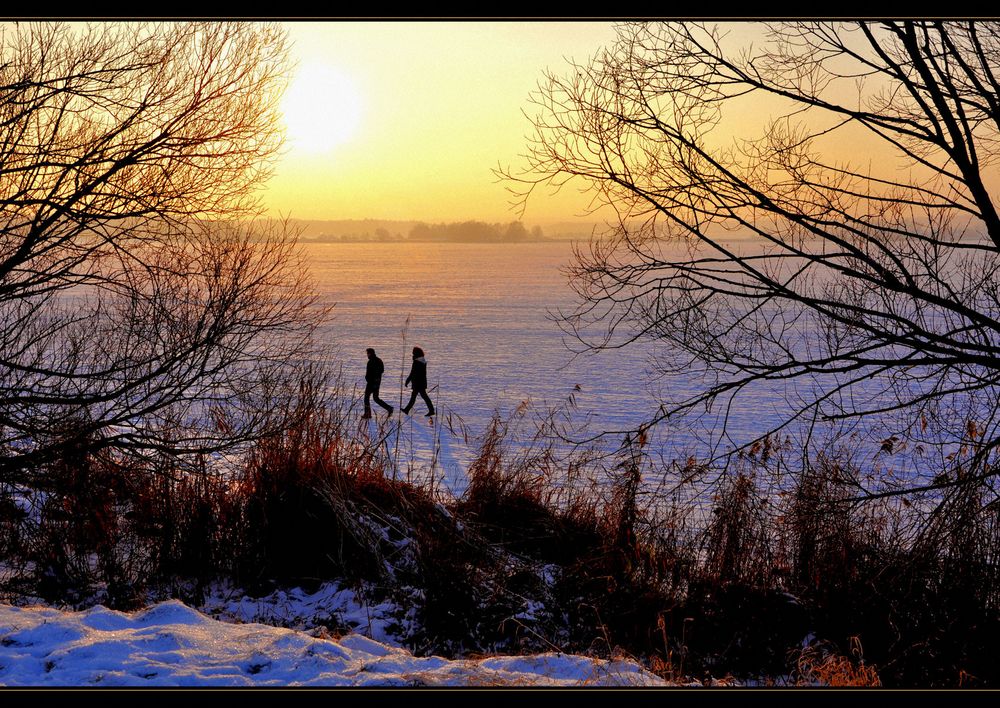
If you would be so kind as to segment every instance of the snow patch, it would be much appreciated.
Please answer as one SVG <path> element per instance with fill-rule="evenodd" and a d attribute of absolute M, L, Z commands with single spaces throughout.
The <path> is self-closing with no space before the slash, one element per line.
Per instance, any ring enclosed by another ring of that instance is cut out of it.
<path fill-rule="evenodd" d="M 405 610 L 388 601 L 372 601 L 356 590 L 334 582 L 327 582 L 311 593 L 297 587 L 287 590 L 278 590 L 262 597 L 252 598 L 236 591 L 227 594 L 217 587 L 201 605 L 201 611 L 213 618 L 229 622 L 258 623 L 307 631 L 321 627 L 348 630 L 370 637 L 380 642 L 398 646 L 412 630 L 416 609 Z"/>
<path fill-rule="evenodd" d="M 416 657 L 405 650 L 353 633 L 338 640 L 317 638 L 303 632 L 254 623 L 238 624 L 216 621 L 174 599 L 135 613 L 120 613 L 99 606 L 82 612 L 67 612 L 45 607 L 24 608 L 0 605 L 0 684 L 10 686 L 291 686 L 295 685 L 410 686 L 592 685 L 603 686 L 664 685 L 664 681 L 631 661 L 597 661 L 586 657 L 554 653 L 531 656 L 500 656 L 475 660 L 449 660 L 439 657 Z"/>

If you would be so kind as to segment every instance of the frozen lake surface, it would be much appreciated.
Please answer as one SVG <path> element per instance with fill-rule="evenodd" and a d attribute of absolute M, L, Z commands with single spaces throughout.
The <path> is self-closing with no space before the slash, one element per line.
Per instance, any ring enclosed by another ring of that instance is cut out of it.
<path fill-rule="evenodd" d="M 366 347 L 374 347 L 386 364 L 381 396 L 398 409 L 390 423 L 378 407 L 369 434 L 385 438 L 386 449 L 398 452 L 400 473 L 425 475 L 428 471 L 455 493 L 461 493 L 477 442 L 496 411 L 505 419 L 529 402 L 515 435 L 522 452 L 538 418 L 553 407 L 571 411 L 573 438 L 578 440 L 611 430 L 593 443 L 612 464 L 626 434 L 654 416 L 664 399 L 683 399 L 708 389 L 708 382 L 694 370 L 656 377 L 654 360 L 665 353 L 664 343 L 645 341 L 624 348 L 576 356 L 571 348 L 581 344 L 567 337 L 553 318 L 555 312 L 572 310 L 578 303 L 563 270 L 573 259 L 572 245 L 564 242 L 516 244 L 379 243 L 305 244 L 305 253 L 323 302 L 335 305 L 333 318 L 322 332 L 330 364 L 342 365 L 348 388 L 354 387 L 356 414 L 360 417 Z M 647 450 L 665 470 L 671 461 L 718 459 L 780 425 L 809 396 L 829 385 L 830 380 L 761 381 L 731 401 L 719 399 L 710 410 L 700 406 L 684 419 L 672 418 L 651 430 Z M 848 453 L 869 480 L 927 482 L 948 465 L 958 447 L 937 444 L 930 430 L 923 436 L 919 417 L 909 421 L 905 415 L 873 417 L 868 423 L 837 429 L 820 421 L 809 440 L 811 454 L 826 441 L 841 460 Z M 404 377 L 408 371 L 414 344 L 426 351 L 431 396 L 439 413 L 434 426 L 428 425 L 423 402 L 418 399 L 411 418 L 398 414 Z M 862 378 L 850 392 L 852 406 L 885 401 L 884 382 Z M 788 464 L 801 465 L 805 428 L 801 425 L 781 431 Z M 802 346 L 810 346 L 816 336 L 807 323 L 795 334 Z M 736 239 L 729 247 L 745 252 L 761 252 L 750 240 Z M 956 409 L 957 420 L 978 415 Z M 662 480 L 658 473 L 646 480 L 656 487 Z M 887 447 L 882 441 L 899 434 Z"/>
<path fill-rule="evenodd" d="M 507 245 L 426 243 L 394 244 L 310 244 L 307 251 L 324 303 L 335 303 L 334 319 L 326 331 L 334 361 L 342 362 L 362 389 L 366 346 L 373 346 L 386 363 L 382 397 L 395 405 L 398 398 L 400 376 L 409 371 L 411 347 L 422 346 L 428 358 L 430 387 L 437 386 L 434 402 L 457 414 L 478 431 L 497 410 L 507 410 L 528 398 L 537 404 L 562 404 L 573 393 L 582 411 L 597 413 L 610 427 L 635 425 L 656 403 L 643 384 L 644 352 L 637 350 L 574 359 L 558 326 L 549 317 L 548 312 L 573 305 L 573 295 L 560 269 L 572 257 L 569 243 Z"/>
<path fill-rule="evenodd" d="M 496 411 L 505 417 L 527 400 L 537 412 L 566 405 L 571 396 L 575 402 L 574 421 L 587 421 L 590 432 L 629 430 L 639 425 L 657 410 L 661 386 L 683 387 L 694 393 L 703 382 L 693 377 L 650 383 L 652 343 L 576 357 L 570 347 L 579 343 L 568 339 L 551 317 L 555 311 L 573 308 L 576 299 L 562 270 L 573 257 L 569 242 L 510 244 L 401 243 L 307 244 L 304 248 L 324 304 L 335 304 L 333 319 L 321 334 L 329 345 L 328 362 L 343 365 L 348 383 L 359 397 L 364 387 L 365 348 L 374 347 L 386 365 L 381 397 L 398 408 L 402 379 L 409 370 L 411 347 L 420 345 L 426 352 L 431 395 L 440 414 L 437 420 L 463 421 L 473 436 L 480 436 Z M 460 487 L 464 466 L 471 458 L 473 447 L 443 424 L 432 430 L 426 424 L 424 403 L 418 399 L 413 418 L 401 418 L 407 463 L 427 463 L 436 445 L 449 486 Z M 728 430 L 737 437 L 753 436 L 782 417 L 785 401 L 778 391 L 758 392 L 746 406 L 728 410 Z M 685 456 L 700 444 L 697 434 L 660 428 L 656 442 L 667 456 Z M 607 451 L 615 450 L 623 436 L 615 433 L 600 442 Z"/>

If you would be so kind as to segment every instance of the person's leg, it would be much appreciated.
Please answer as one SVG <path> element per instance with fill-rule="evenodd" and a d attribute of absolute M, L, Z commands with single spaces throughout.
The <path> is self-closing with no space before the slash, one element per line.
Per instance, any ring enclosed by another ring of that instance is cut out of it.
<path fill-rule="evenodd" d="M 411 394 L 410 399 L 406 406 L 403 407 L 402 410 L 404 413 L 408 414 L 410 410 L 414 404 L 418 393 L 416 390 L 411 390 Z"/>
<path fill-rule="evenodd" d="M 428 408 L 428 415 L 434 415 L 434 408 L 433 404 L 425 389 L 418 392 L 424 401 Z"/>
<path fill-rule="evenodd" d="M 366 388 L 364 396 L 364 411 L 363 418 L 371 418 L 370 397 L 372 393 L 371 389 Z M 376 401 L 378 400 L 376 396 Z"/>
<path fill-rule="evenodd" d="M 372 393 L 372 398 L 376 404 L 377 404 L 387 411 L 390 415 L 393 411 L 393 407 L 384 401 L 379 397 L 379 388 L 375 388 Z"/>

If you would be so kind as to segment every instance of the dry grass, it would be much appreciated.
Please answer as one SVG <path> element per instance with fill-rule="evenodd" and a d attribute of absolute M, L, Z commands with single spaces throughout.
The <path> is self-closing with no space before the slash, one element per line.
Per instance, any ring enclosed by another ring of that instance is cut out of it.
<path fill-rule="evenodd" d="M 1000 627 L 999 520 L 996 493 L 985 483 L 959 485 L 917 506 L 899 500 L 849 504 L 860 469 L 846 456 L 819 456 L 777 495 L 768 476 L 783 460 L 774 445 L 746 458 L 728 474 L 719 474 L 702 522 L 684 491 L 643 499 L 642 479 L 662 473 L 646 457 L 641 438 L 627 445 L 611 468 L 598 470 L 588 457 L 556 461 L 545 447 L 526 450 L 508 445 L 508 424 L 496 418 L 484 435 L 462 499 L 443 499 L 431 488 L 395 480 L 384 442 L 356 431 L 345 409 L 306 386 L 278 414 L 287 422 L 282 433 L 256 443 L 241 467 L 221 476 L 202 461 L 130 458 L 80 449 L 51 467 L 30 514 L 14 503 L 12 486 L 0 487 L 0 549 L 8 575 L 0 589 L 9 598 L 39 594 L 64 603 L 100 601 L 126 610 L 141 602 L 147 588 L 176 584 L 194 603 L 208 582 L 221 576 L 250 588 L 315 583 L 331 578 L 370 582 L 418 601 L 418 630 L 410 639 L 418 651 L 448 654 L 565 650 L 609 658 L 625 650 L 671 681 L 730 672 L 737 676 L 798 674 L 804 682 L 827 685 L 999 685 L 1000 672 L 988 659 Z M 555 476 L 581 481 L 599 473 L 612 483 L 601 490 L 579 482 L 570 490 L 553 482 Z M 809 631 L 825 641 L 820 648 L 793 655 Z M 862 639 L 871 665 L 859 658 Z"/>
<path fill-rule="evenodd" d="M 878 687 L 882 686 L 876 667 L 865 664 L 860 642 L 856 636 L 851 639 L 853 659 L 836 653 L 829 647 L 822 644 L 812 645 L 802 650 L 796 662 L 797 676 L 796 685 L 803 686 L 846 687 Z"/>

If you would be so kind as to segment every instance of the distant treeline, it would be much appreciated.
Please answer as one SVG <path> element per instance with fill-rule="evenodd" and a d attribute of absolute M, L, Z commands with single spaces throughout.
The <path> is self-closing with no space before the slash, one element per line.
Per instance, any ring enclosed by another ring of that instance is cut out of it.
<path fill-rule="evenodd" d="M 503 243 L 532 242 L 551 240 L 545 237 L 541 227 L 535 226 L 529 230 L 521 221 L 513 221 L 506 224 L 500 223 L 491 224 L 479 221 L 466 221 L 453 223 L 428 224 L 424 222 L 416 222 L 405 233 L 401 231 L 393 231 L 383 226 L 368 230 L 336 234 L 323 233 L 312 237 L 306 235 L 303 240 L 319 242 L 398 242 L 402 241 L 421 242 Z"/>
<path fill-rule="evenodd" d="M 507 224 L 492 224 L 476 221 L 429 225 L 425 223 L 418 223 L 409 231 L 409 240 L 414 241 L 479 242 L 516 242 L 545 240 L 542 230 L 539 226 L 535 226 L 529 231 L 521 221 L 513 221 Z"/>

